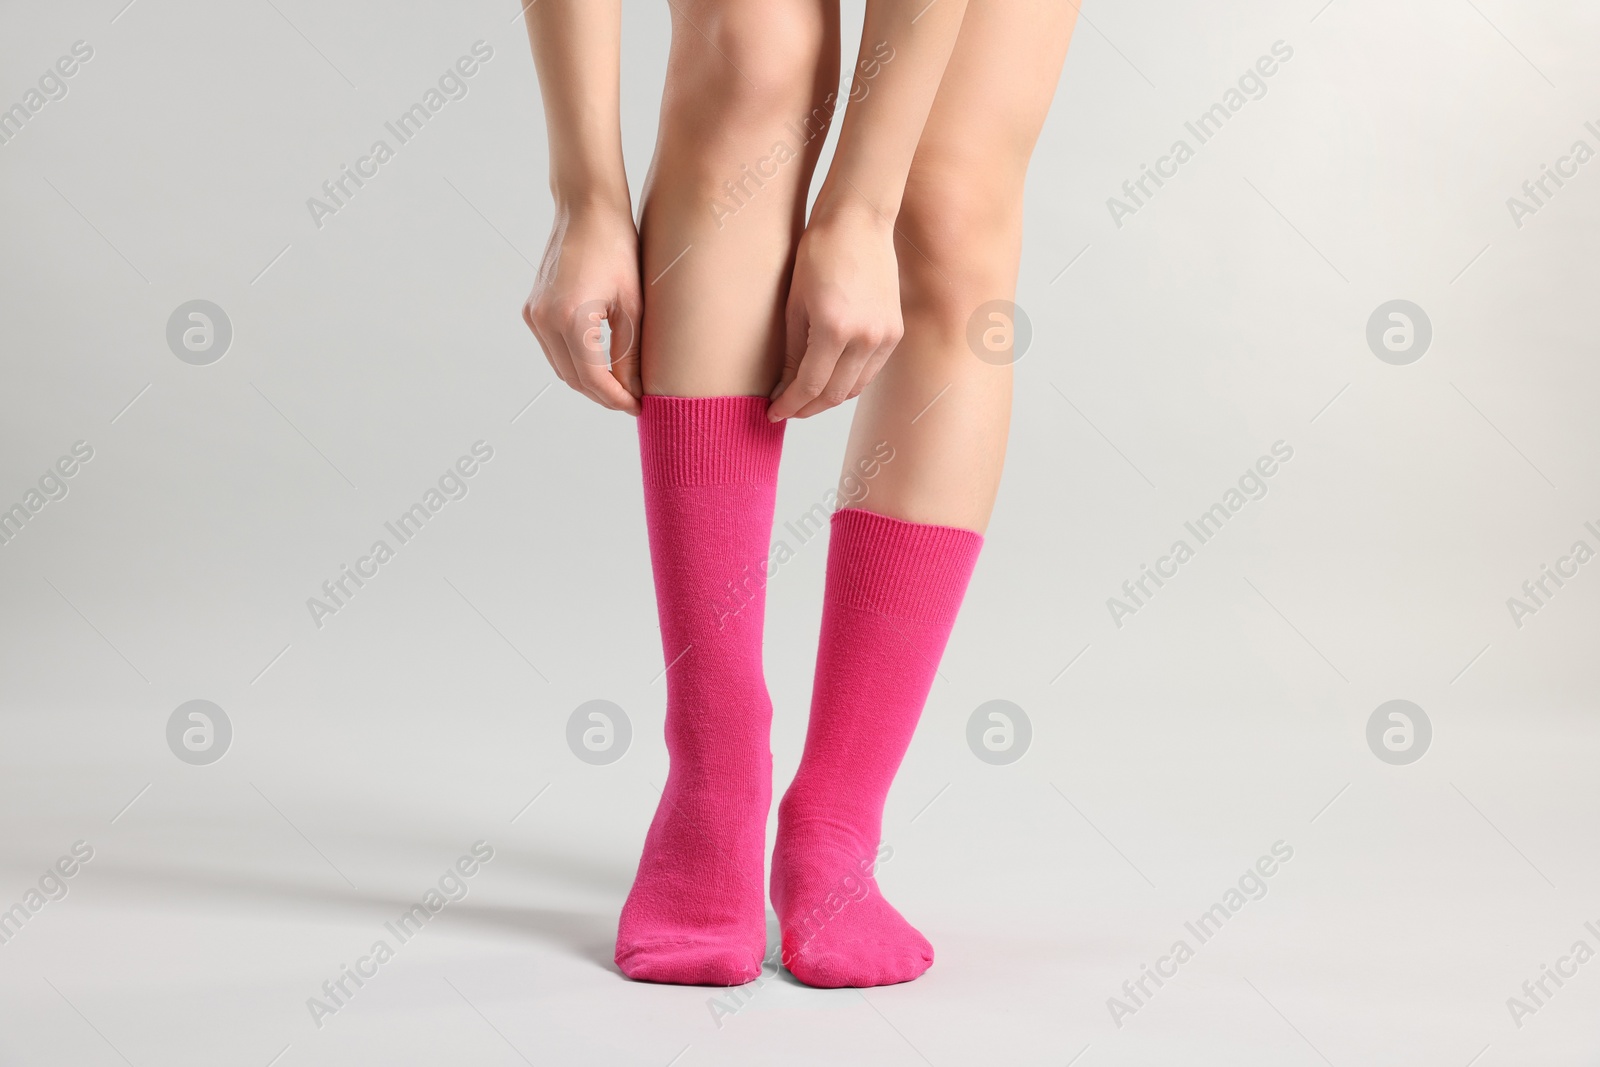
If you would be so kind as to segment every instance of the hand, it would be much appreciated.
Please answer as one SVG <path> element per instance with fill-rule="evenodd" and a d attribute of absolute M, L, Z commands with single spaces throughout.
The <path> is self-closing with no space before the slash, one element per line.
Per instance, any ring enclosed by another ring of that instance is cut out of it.
<path fill-rule="evenodd" d="M 814 215 L 798 245 L 788 301 L 785 360 L 780 380 L 772 395 L 768 418 L 775 422 L 790 417 L 809 417 L 857 396 L 875 377 L 900 341 L 903 331 L 892 223 L 868 216 L 839 216 L 818 220 Z"/>
<path fill-rule="evenodd" d="M 523 308 L 523 318 L 536 337 L 554 372 L 563 382 L 606 407 L 638 416 L 642 391 L 639 342 L 642 304 L 636 228 L 627 209 L 558 206 L 555 223 L 533 288 Z M 608 323 L 611 332 L 609 350 L 605 344 L 601 321 Z"/>

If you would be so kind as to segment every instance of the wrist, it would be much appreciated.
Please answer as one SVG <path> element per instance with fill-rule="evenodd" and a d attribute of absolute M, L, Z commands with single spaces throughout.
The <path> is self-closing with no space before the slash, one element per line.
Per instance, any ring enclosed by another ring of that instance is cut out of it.
<path fill-rule="evenodd" d="M 631 195 L 625 179 L 620 176 L 600 178 L 589 172 L 581 174 L 559 174 L 552 169 L 550 184 L 551 195 L 558 212 L 574 214 L 616 214 L 632 219 Z"/>
<path fill-rule="evenodd" d="M 587 192 L 575 194 L 555 194 L 553 199 L 556 218 L 591 220 L 612 220 L 626 223 L 630 229 L 635 227 L 631 205 L 626 197 L 617 198 L 608 196 L 600 197 Z"/>
<path fill-rule="evenodd" d="M 809 225 L 822 228 L 873 232 L 887 234 L 892 231 L 899 207 L 898 198 L 879 196 L 875 198 L 873 191 L 861 190 L 846 181 L 836 186 L 827 181 L 820 191 L 810 216 Z"/>

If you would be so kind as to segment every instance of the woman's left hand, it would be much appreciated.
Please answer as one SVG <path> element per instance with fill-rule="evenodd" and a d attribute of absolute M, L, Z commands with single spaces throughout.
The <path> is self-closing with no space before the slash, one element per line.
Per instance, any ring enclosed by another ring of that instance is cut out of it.
<path fill-rule="evenodd" d="M 785 356 L 781 379 L 771 395 L 770 421 L 811 416 L 857 396 L 876 376 L 902 337 L 903 327 L 892 221 L 873 216 L 864 205 L 861 213 L 814 218 L 803 233 L 797 249 L 787 306 L 787 330 Z"/>

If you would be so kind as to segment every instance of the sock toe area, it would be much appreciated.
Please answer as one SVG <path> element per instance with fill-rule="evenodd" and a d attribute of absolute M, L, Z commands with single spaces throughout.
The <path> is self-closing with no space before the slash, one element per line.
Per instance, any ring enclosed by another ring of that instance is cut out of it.
<path fill-rule="evenodd" d="M 932 947 L 924 940 L 919 944 L 865 939 L 845 942 L 806 952 L 789 961 L 788 968 L 797 979 L 807 985 L 822 988 L 861 988 L 902 983 L 914 980 L 928 970 L 933 961 Z"/>
<path fill-rule="evenodd" d="M 718 986 L 737 986 L 754 980 L 761 975 L 761 954 L 734 937 L 699 936 L 692 938 L 673 938 L 651 939 L 618 944 L 614 959 L 622 973 L 632 980 L 671 984 Z"/>

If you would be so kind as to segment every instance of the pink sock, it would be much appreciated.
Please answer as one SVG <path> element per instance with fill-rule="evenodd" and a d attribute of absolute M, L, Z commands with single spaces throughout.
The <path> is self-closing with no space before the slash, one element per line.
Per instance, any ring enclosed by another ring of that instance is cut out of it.
<path fill-rule="evenodd" d="M 804 984 L 826 987 L 861 987 L 905 982 L 920 975 L 932 964 L 932 946 L 880 895 L 872 872 L 880 840 L 883 804 L 919 719 L 983 540 L 975 531 L 907 522 L 858 509 L 843 509 L 833 515 L 822 628 L 807 739 L 795 779 L 780 804 L 771 883 L 773 903 L 781 923 L 784 965 Z"/>
<path fill-rule="evenodd" d="M 615 961 L 630 979 L 683 984 L 738 985 L 758 977 L 766 945 L 763 875 L 766 824 L 771 800 L 770 701 L 763 674 L 764 566 L 768 556 L 784 424 L 768 423 L 766 397 L 680 398 L 644 396 L 638 421 L 648 530 L 667 677 L 665 737 L 671 764 L 633 886 L 620 916 Z"/>

